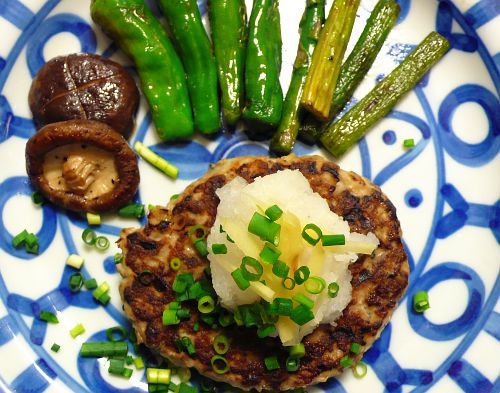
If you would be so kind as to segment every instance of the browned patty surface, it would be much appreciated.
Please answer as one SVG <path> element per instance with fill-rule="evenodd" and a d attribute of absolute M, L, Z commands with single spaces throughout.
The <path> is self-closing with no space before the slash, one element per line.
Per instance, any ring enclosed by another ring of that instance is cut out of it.
<path fill-rule="evenodd" d="M 369 348 L 387 323 L 408 284 L 409 268 L 406 254 L 401 241 L 401 230 L 394 206 L 377 186 L 355 173 L 343 171 L 336 165 L 317 156 L 302 157 L 289 156 L 277 159 L 258 157 L 243 157 L 221 161 L 204 176 L 192 184 L 176 199 L 165 208 L 157 208 L 150 213 L 148 225 L 138 230 L 129 229 L 123 230 L 119 243 L 126 259 L 119 269 L 123 277 L 120 290 L 125 304 L 125 312 L 134 324 L 139 341 L 175 363 L 193 367 L 206 376 L 246 389 L 285 390 L 323 381 L 344 371 L 339 364 L 340 358 L 349 353 L 350 343 L 355 342 L 362 344 L 362 350 L 357 359 Z M 170 258 L 177 257 L 183 261 L 180 273 L 191 271 L 196 279 L 202 277 L 209 260 L 199 256 L 192 246 L 187 234 L 189 226 L 200 224 L 211 227 L 215 219 L 219 199 L 214 192 L 238 175 L 250 182 L 257 177 L 271 174 L 284 169 L 298 169 L 308 180 L 313 190 L 327 200 L 331 210 L 348 221 L 351 230 L 365 234 L 372 231 L 380 241 L 380 245 L 371 256 L 362 256 L 350 266 L 352 277 L 352 299 L 335 326 L 321 325 L 303 340 L 307 352 L 297 372 L 289 373 L 284 366 L 287 355 L 278 338 L 259 339 L 254 328 L 235 327 L 213 329 L 201 322 L 199 332 L 194 332 L 192 327 L 198 316 L 197 308 L 191 307 L 191 318 L 173 326 L 162 326 L 162 313 L 165 305 L 176 299 L 171 287 L 176 274 L 169 266 Z M 210 359 L 216 354 L 212 346 L 212 339 L 222 331 L 231 339 L 231 347 L 226 356 L 231 366 L 230 372 L 218 376 L 212 370 Z M 197 352 L 193 357 L 177 351 L 175 341 L 182 336 L 189 336 L 195 345 Z M 136 277 L 142 270 L 154 271 L 155 279 L 152 285 L 144 286 Z M 276 354 L 281 365 L 280 370 L 268 371 L 264 365 L 264 358 Z"/>

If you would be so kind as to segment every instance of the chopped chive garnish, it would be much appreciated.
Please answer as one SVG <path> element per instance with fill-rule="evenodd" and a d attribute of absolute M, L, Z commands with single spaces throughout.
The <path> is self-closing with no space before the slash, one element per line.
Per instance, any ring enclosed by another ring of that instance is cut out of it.
<path fill-rule="evenodd" d="M 194 386 L 189 385 L 186 383 L 187 381 L 185 382 L 181 382 L 177 388 L 176 387 L 175 393 L 198 393 L 198 388 Z M 188 370 L 190 369 L 186 368 L 184 368 Z"/>
<path fill-rule="evenodd" d="M 288 265 L 282 261 L 278 260 L 273 264 L 272 271 L 275 276 L 282 278 L 287 278 L 290 269 Z"/>
<path fill-rule="evenodd" d="M 287 277 L 282 280 L 282 287 L 288 290 L 292 290 L 295 286 L 296 284 L 293 278 L 289 277 Z"/>
<path fill-rule="evenodd" d="M 101 215 L 88 212 L 86 214 L 87 221 L 89 225 L 100 225 L 101 223 Z"/>
<path fill-rule="evenodd" d="M 136 141 L 134 145 L 134 148 L 139 155 L 145 160 L 173 179 L 176 179 L 179 171 L 178 168 L 160 156 L 147 147 L 143 143 Z"/>
<path fill-rule="evenodd" d="M 207 256 L 208 254 L 208 249 L 207 245 L 206 240 L 199 240 L 195 242 L 194 245 L 199 254 L 203 257 Z"/>
<path fill-rule="evenodd" d="M 268 325 L 264 325 L 259 327 L 257 330 L 257 334 L 259 338 L 262 338 L 267 337 L 275 333 L 276 331 L 276 329 L 275 325 L 269 324 Z"/>
<path fill-rule="evenodd" d="M 31 197 L 32 201 L 35 205 L 40 206 L 44 204 L 45 203 L 45 199 L 42 194 L 38 191 L 36 191 L 32 193 Z"/>
<path fill-rule="evenodd" d="M 305 225 L 302 231 L 302 238 L 308 243 L 313 246 L 314 246 L 318 243 L 322 236 L 322 232 L 320 228 L 316 225 L 312 223 L 308 223 L 310 224 Z"/>
<path fill-rule="evenodd" d="M 283 212 L 277 205 L 274 205 L 265 210 L 265 214 L 271 221 L 275 221 L 279 219 L 282 216 Z"/>
<path fill-rule="evenodd" d="M 306 306 L 302 304 L 300 304 L 300 305 L 294 308 L 291 313 L 290 318 L 293 321 L 300 326 L 301 326 L 314 319 L 314 315 L 311 309 Z"/>
<path fill-rule="evenodd" d="M 95 278 L 92 278 L 84 281 L 84 285 L 87 290 L 89 290 L 97 288 L 97 282 Z"/>
<path fill-rule="evenodd" d="M 215 302 L 214 300 L 211 296 L 207 295 L 202 297 L 198 300 L 198 309 L 201 313 L 206 314 L 211 313 L 215 308 Z"/>
<path fill-rule="evenodd" d="M 60 345 L 56 344 L 58 343 L 53 343 L 50 349 L 52 349 L 50 350 L 56 353 L 60 350 Z"/>
<path fill-rule="evenodd" d="M 200 326 L 199 322 L 195 322 L 193 325 L 193 330 L 194 332 L 198 332 L 199 330 L 199 326 Z"/>
<path fill-rule="evenodd" d="M 101 304 L 106 305 L 109 303 L 110 299 L 111 299 L 109 294 L 108 293 L 104 293 L 97 299 Z"/>
<path fill-rule="evenodd" d="M 301 358 L 306 355 L 304 354 L 306 353 L 304 344 L 302 343 L 300 343 L 289 347 L 289 356 L 295 358 Z"/>
<path fill-rule="evenodd" d="M 146 375 L 148 383 L 161 384 L 168 385 L 170 381 L 171 377 L 171 371 L 170 369 L 148 368 L 146 370 Z"/>
<path fill-rule="evenodd" d="M 170 268 L 175 271 L 178 271 L 180 268 L 182 264 L 182 262 L 179 258 L 175 257 L 170 260 Z"/>
<path fill-rule="evenodd" d="M 197 242 L 198 241 L 203 240 L 207 237 L 208 233 L 208 232 L 207 228 L 203 225 L 194 225 L 189 228 L 188 232 L 188 236 L 189 238 L 193 244 Z"/>
<path fill-rule="evenodd" d="M 234 319 L 233 314 L 226 311 L 222 310 L 220 314 L 219 315 L 218 321 L 219 323 L 222 327 L 226 327 L 234 323 Z"/>
<path fill-rule="evenodd" d="M 215 254 L 227 254 L 227 246 L 224 244 L 213 244 L 212 247 L 212 252 Z"/>
<path fill-rule="evenodd" d="M 116 253 L 114 256 L 114 260 L 115 264 L 118 264 L 123 262 L 124 258 L 123 254 L 121 253 Z"/>
<path fill-rule="evenodd" d="M 309 277 L 310 275 L 310 269 L 306 266 L 301 266 L 295 271 L 294 275 L 294 279 L 296 284 L 299 285 L 303 284 Z"/>
<path fill-rule="evenodd" d="M 430 306 L 428 298 L 428 293 L 424 291 L 419 291 L 414 294 L 413 299 L 413 307 L 416 312 L 421 313 L 430 308 Z"/>
<path fill-rule="evenodd" d="M 177 385 L 176 385 L 171 382 L 167 385 L 159 384 L 155 384 L 149 383 L 147 389 L 148 393 L 168 393 L 169 391 L 174 392 L 176 391 Z M 168 390 L 171 383 L 174 387 L 172 390 Z"/>
<path fill-rule="evenodd" d="M 34 234 L 30 233 L 29 232 L 24 241 L 25 241 L 25 248 L 26 252 L 33 254 L 38 254 L 39 252 L 39 242 L 38 237 Z"/>
<path fill-rule="evenodd" d="M 351 367 L 353 363 L 352 359 L 349 356 L 345 355 L 345 356 L 341 358 L 340 363 L 341 366 L 345 368 Z"/>
<path fill-rule="evenodd" d="M 266 369 L 270 371 L 275 370 L 280 368 L 278 361 L 276 356 L 265 357 L 264 361 Z"/>
<path fill-rule="evenodd" d="M 183 293 L 187 290 L 188 286 L 190 286 L 194 283 L 194 279 L 193 278 L 192 273 L 186 273 L 182 274 L 178 274 L 176 277 L 172 286 L 172 290 L 177 293 Z"/>
<path fill-rule="evenodd" d="M 167 306 L 168 309 L 173 310 L 177 310 L 181 309 L 181 303 L 176 301 L 171 301 Z"/>
<path fill-rule="evenodd" d="M 163 312 L 162 317 L 162 321 L 163 325 L 167 326 L 171 325 L 175 325 L 180 323 L 180 319 L 177 315 L 177 310 L 173 310 L 166 308 Z"/>
<path fill-rule="evenodd" d="M 129 368 L 124 368 L 123 373 L 122 371 L 121 376 L 123 376 L 125 378 L 129 379 L 133 373 L 133 370 Z"/>
<path fill-rule="evenodd" d="M 258 281 L 262 275 L 263 271 L 263 268 L 259 261 L 249 256 L 244 256 L 242 260 L 240 268 L 242 272 L 245 279 L 249 281 Z"/>
<path fill-rule="evenodd" d="M 76 269 L 81 269 L 82 266 L 84 262 L 84 258 L 80 256 L 75 254 L 71 254 L 68 258 L 67 257 L 66 264 Z"/>
<path fill-rule="evenodd" d="M 141 370 L 139 369 L 144 369 L 145 365 L 143 360 L 142 357 L 138 357 L 134 358 L 133 362 L 136 369 Z"/>
<path fill-rule="evenodd" d="M 361 349 L 361 345 L 359 343 L 353 342 L 350 347 L 350 352 L 354 354 L 358 354 L 359 353 Z"/>
<path fill-rule="evenodd" d="M 309 309 L 312 309 L 314 306 L 314 301 L 311 299 L 300 293 L 296 293 L 292 298 L 294 300 L 303 305 Z"/>
<path fill-rule="evenodd" d="M 213 347 L 216 353 L 220 355 L 222 355 L 228 352 L 230 346 L 229 339 L 223 334 L 219 334 L 214 338 L 213 343 Z"/>
<path fill-rule="evenodd" d="M 261 240 L 266 241 L 278 247 L 281 226 L 258 213 L 255 212 L 250 221 L 248 225 L 248 231 L 253 234 L 259 237 Z"/>
<path fill-rule="evenodd" d="M 189 309 L 187 308 L 181 308 L 177 310 L 177 316 L 181 319 L 189 319 L 191 315 L 191 313 Z"/>
<path fill-rule="evenodd" d="M 128 349 L 128 344 L 124 341 L 120 341 L 118 342 L 91 342 L 83 343 L 80 352 L 80 356 L 85 357 L 122 357 L 127 355 Z"/>
<path fill-rule="evenodd" d="M 228 362 L 224 357 L 219 355 L 216 355 L 211 358 L 211 363 L 213 371 L 218 374 L 223 374 L 229 371 L 230 367 Z"/>
<path fill-rule="evenodd" d="M 128 336 L 128 330 L 121 326 L 114 326 L 116 327 L 108 328 L 106 331 L 106 335 L 109 341 L 113 342 L 124 341 Z"/>
<path fill-rule="evenodd" d="M 325 288 L 326 284 L 325 280 L 321 277 L 317 276 L 310 276 L 308 280 L 304 283 L 304 286 L 307 292 L 311 294 L 318 294 L 322 292 Z"/>
<path fill-rule="evenodd" d="M 284 316 L 290 316 L 293 308 L 293 303 L 291 299 L 287 298 L 275 298 L 271 306 L 272 313 L 277 315 Z"/>
<path fill-rule="evenodd" d="M 55 324 L 59 323 L 59 321 L 56 315 L 51 312 L 43 310 L 42 310 L 39 315 L 39 319 L 50 323 L 55 323 Z"/>
<path fill-rule="evenodd" d="M 322 245 L 325 246 L 345 245 L 345 235 L 343 234 L 338 234 L 334 235 L 324 235 L 321 237 Z"/>
<path fill-rule="evenodd" d="M 359 379 L 363 378 L 367 373 L 367 365 L 363 362 L 359 361 L 352 367 L 352 371 L 354 376 Z"/>
<path fill-rule="evenodd" d="M 281 254 L 281 251 L 271 243 L 265 243 L 265 244 L 262 250 L 259 255 L 263 262 L 270 264 L 274 264 L 278 259 Z"/>
<path fill-rule="evenodd" d="M 241 268 L 236 268 L 231 274 L 231 275 L 236 283 L 240 290 L 246 290 L 250 285 L 249 281 L 245 278 L 244 274 Z"/>
<path fill-rule="evenodd" d="M 83 284 L 84 280 L 82 273 L 78 272 L 74 273 L 69 276 L 69 287 L 71 292 L 74 293 L 79 292 Z"/>
<path fill-rule="evenodd" d="M 100 236 L 95 239 L 95 243 L 94 245 L 98 250 L 103 251 L 104 251 L 108 249 L 110 245 L 109 239 L 103 236 Z"/>
<path fill-rule="evenodd" d="M 300 365 L 300 361 L 298 358 L 294 357 L 288 357 L 286 360 L 286 370 L 289 372 L 293 372 L 297 371 Z"/>
<path fill-rule="evenodd" d="M 141 218 L 144 216 L 145 212 L 145 208 L 143 204 L 142 204 L 131 203 L 127 205 L 118 210 L 118 215 L 122 217 L 133 218 Z"/>
<path fill-rule="evenodd" d="M 334 282 L 333 282 L 328 285 L 328 296 L 331 298 L 335 298 L 338 294 L 339 288 L 340 290 L 338 283 Z"/>
<path fill-rule="evenodd" d="M 139 281 L 142 285 L 147 286 L 151 285 L 155 278 L 155 274 L 152 271 L 148 270 L 142 270 L 137 277 Z"/>
<path fill-rule="evenodd" d="M 18 234 L 13 238 L 11 242 L 12 246 L 16 248 L 20 246 L 24 243 L 26 239 L 29 234 L 25 228 L 23 231 Z"/>
<path fill-rule="evenodd" d="M 415 147 L 415 144 L 414 139 L 405 139 L 403 142 L 403 147 L 406 148 L 410 149 Z"/>
<path fill-rule="evenodd" d="M 84 333 L 85 332 L 85 328 L 84 328 L 83 324 L 79 323 L 81 324 L 77 324 L 74 328 L 70 330 L 70 335 L 73 337 L 71 338 L 75 338 L 80 335 Z"/>
<path fill-rule="evenodd" d="M 108 373 L 116 375 L 122 375 L 123 372 L 125 368 L 125 362 L 123 359 L 119 359 L 111 358 L 109 362 L 111 362 L 109 364 Z"/>
<path fill-rule="evenodd" d="M 109 284 L 106 282 L 104 282 L 98 286 L 93 292 L 93 296 L 96 300 L 101 302 L 106 299 L 105 297 L 103 298 L 104 295 L 106 295 L 110 288 Z"/>
<path fill-rule="evenodd" d="M 189 337 L 182 337 L 181 340 L 183 346 L 185 351 L 191 356 L 197 353 L 194 345 Z"/>

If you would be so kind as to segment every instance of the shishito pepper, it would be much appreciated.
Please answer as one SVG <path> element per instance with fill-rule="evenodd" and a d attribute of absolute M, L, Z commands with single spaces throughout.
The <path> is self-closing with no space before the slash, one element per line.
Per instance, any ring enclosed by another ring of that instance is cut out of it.
<path fill-rule="evenodd" d="M 195 129 L 206 134 L 213 133 L 220 129 L 220 119 L 216 64 L 209 39 L 202 23 L 200 14 L 196 0 L 156 0 L 165 16 L 186 71 L 187 81 L 193 112 Z"/>
<path fill-rule="evenodd" d="M 91 17 L 119 46 L 134 61 L 141 83 L 143 92 L 149 104 L 153 120 L 159 137 L 165 141 L 175 141 L 189 138 L 193 133 L 193 124 L 192 115 L 185 75 L 183 66 L 162 26 L 142 0 L 91 0 Z"/>

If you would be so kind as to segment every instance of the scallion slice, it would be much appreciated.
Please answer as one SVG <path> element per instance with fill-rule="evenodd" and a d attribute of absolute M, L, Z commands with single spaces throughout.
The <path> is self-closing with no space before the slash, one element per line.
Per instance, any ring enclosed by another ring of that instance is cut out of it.
<path fill-rule="evenodd" d="M 250 221 L 248 225 L 248 231 L 253 234 L 259 237 L 261 240 L 269 242 L 275 246 L 279 246 L 279 239 L 281 226 L 278 224 L 270 220 L 266 217 L 256 212 L 255 212 Z"/>
<path fill-rule="evenodd" d="M 33 254 L 38 254 L 39 250 L 39 241 L 38 237 L 34 234 L 29 232 L 25 239 L 25 248 L 26 252 Z"/>
<path fill-rule="evenodd" d="M 110 244 L 109 239 L 104 236 L 99 236 L 95 239 L 95 243 L 94 245 L 98 250 L 103 251 L 107 250 L 109 248 Z"/>
<path fill-rule="evenodd" d="M 219 334 L 214 338 L 213 343 L 213 347 L 216 353 L 220 354 L 218 355 L 223 355 L 228 352 L 230 346 L 229 339 L 223 334 Z"/>
<path fill-rule="evenodd" d="M 82 273 L 78 272 L 74 273 L 69 276 L 69 286 L 71 293 L 75 293 L 79 292 L 83 284 L 84 280 Z"/>
<path fill-rule="evenodd" d="M 276 332 L 276 328 L 275 325 L 269 324 L 268 324 L 260 326 L 257 330 L 257 334 L 259 338 L 262 338 L 267 337 L 275 333 Z"/>
<path fill-rule="evenodd" d="M 128 330 L 121 326 L 116 326 L 114 327 L 108 328 L 106 331 L 106 335 L 108 339 L 110 342 L 114 342 L 125 341 L 128 336 Z"/>
<path fill-rule="evenodd" d="M 189 228 L 188 232 L 188 236 L 192 243 L 194 244 L 198 241 L 203 240 L 207 237 L 208 233 L 208 232 L 207 228 L 203 225 L 194 225 Z"/>
<path fill-rule="evenodd" d="M 282 261 L 278 260 L 273 265 L 272 270 L 273 274 L 279 277 L 284 279 L 287 278 L 290 269 L 288 265 Z"/>
<path fill-rule="evenodd" d="M 137 277 L 140 283 L 145 286 L 149 286 L 154 281 L 155 277 L 154 273 L 152 271 L 148 270 L 142 270 Z"/>
<path fill-rule="evenodd" d="M 295 271 L 294 275 L 294 279 L 296 284 L 299 285 L 303 284 L 309 278 L 310 274 L 310 269 L 306 266 L 301 266 Z"/>
<path fill-rule="evenodd" d="M 293 357 L 288 357 L 286 360 L 286 370 L 289 372 L 293 372 L 297 371 L 300 365 L 300 361 L 299 358 Z"/>
<path fill-rule="evenodd" d="M 141 204 L 131 203 L 123 207 L 118 210 L 118 215 L 122 217 L 131 218 L 141 218 L 144 216 L 145 212 L 145 208 L 143 204 Z"/>
<path fill-rule="evenodd" d="M 170 260 L 170 268 L 174 271 L 178 271 L 180 268 L 182 264 L 182 262 L 179 258 L 175 257 Z"/>
<path fill-rule="evenodd" d="M 199 240 L 195 242 L 194 245 L 199 254 L 203 257 L 207 256 L 208 254 L 208 249 L 206 240 Z"/>
<path fill-rule="evenodd" d="M 231 274 L 235 282 L 239 288 L 239 289 L 243 291 L 247 289 L 250 285 L 250 283 L 245 277 L 243 272 L 241 268 L 236 268 Z"/>
<path fill-rule="evenodd" d="M 350 347 L 350 352 L 354 354 L 358 354 L 359 353 L 361 349 L 361 345 L 359 343 L 353 342 Z"/>
<path fill-rule="evenodd" d="M 249 256 L 244 256 L 242 260 L 240 268 L 242 272 L 245 279 L 249 281 L 258 281 L 262 275 L 263 271 L 263 268 L 259 261 Z"/>
<path fill-rule="evenodd" d="M 92 278 L 84 281 L 84 285 L 87 290 L 89 290 L 97 288 L 97 282 L 95 278 Z"/>
<path fill-rule="evenodd" d="M 85 332 L 85 328 L 82 323 L 78 324 L 74 327 L 74 328 L 70 330 L 70 335 L 73 337 L 71 338 L 75 338 Z"/>
<path fill-rule="evenodd" d="M 123 372 L 125 368 L 125 361 L 122 359 L 111 358 L 110 361 L 108 371 L 111 374 L 118 375 L 122 375 Z"/>
<path fill-rule="evenodd" d="M 403 147 L 409 149 L 410 149 L 415 147 L 415 144 L 414 139 L 405 139 L 403 142 Z"/>
<path fill-rule="evenodd" d="M 171 377 L 171 369 L 148 368 L 146 370 L 146 375 L 148 383 L 168 385 L 170 381 Z"/>
<path fill-rule="evenodd" d="M 40 206 L 44 204 L 45 203 L 45 199 L 42 194 L 38 191 L 36 191 L 32 193 L 31 197 L 32 201 L 35 205 Z"/>
<path fill-rule="evenodd" d="M 322 292 L 325 288 L 326 286 L 326 282 L 322 277 L 316 276 L 310 276 L 307 281 L 303 284 L 307 292 L 311 294 L 318 294 Z"/>
<path fill-rule="evenodd" d="M 277 205 L 274 205 L 265 210 L 265 214 L 271 221 L 275 221 L 279 219 L 282 216 L 283 212 Z"/>
<path fill-rule="evenodd" d="M 311 299 L 300 293 L 296 293 L 292 298 L 294 300 L 303 305 L 309 309 L 312 309 L 314 306 L 314 301 Z"/>
<path fill-rule="evenodd" d="M 416 312 L 421 313 L 430 308 L 429 300 L 428 297 L 428 293 L 424 291 L 419 291 L 414 294 L 413 299 L 413 307 Z"/>
<path fill-rule="evenodd" d="M 322 236 L 322 232 L 320 228 L 316 225 L 312 223 L 308 223 L 310 224 L 305 225 L 302 231 L 302 238 L 308 243 L 313 246 L 314 246 L 318 243 Z"/>
<path fill-rule="evenodd" d="M 281 254 L 281 251 L 276 247 L 273 244 L 266 242 L 262 250 L 259 255 L 263 262 L 270 264 L 274 264 L 278 259 Z"/>
<path fill-rule="evenodd" d="M 213 244 L 212 247 L 212 252 L 215 254 L 227 254 L 227 246 L 224 244 Z"/>
<path fill-rule="evenodd" d="M 341 366 L 345 368 L 351 367 L 353 365 L 353 361 L 352 360 L 349 356 L 345 355 L 345 356 L 341 358 L 340 363 Z"/>
<path fill-rule="evenodd" d="M 87 221 L 89 225 L 100 225 L 101 223 L 101 216 L 98 214 L 90 213 L 92 212 L 87 212 L 86 215 Z"/>
<path fill-rule="evenodd" d="M 122 357 L 127 355 L 128 349 L 128 344 L 124 341 L 120 341 L 118 342 L 93 342 L 83 343 L 80 352 L 80 356 L 85 357 Z"/>
<path fill-rule="evenodd" d="M 304 354 L 306 353 L 304 344 L 302 343 L 300 343 L 289 347 L 289 356 L 292 357 L 297 358 L 301 358 L 306 355 Z"/>
<path fill-rule="evenodd" d="M 56 344 L 58 343 L 53 343 L 50 349 L 52 349 L 50 350 L 56 353 L 59 352 L 60 348 L 60 345 Z"/>
<path fill-rule="evenodd" d="M 282 280 L 282 287 L 288 290 L 293 290 L 296 284 L 293 278 L 289 277 L 287 277 Z"/>
<path fill-rule="evenodd" d="M 230 367 L 228 362 L 224 357 L 219 355 L 216 355 L 211 358 L 211 363 L 213 371 L 218 374 L 223 374 L 229 371 Z"/>
<path fill-rule="evenodd" d="M 29 233 L 25 228 L 23 231 L 18 234 L 12 239 L 11 243 L 13 247 L 17 248 L 22 245 L 25 241 Z"/>
<path fill-rule="evenodd" d="M 84 260 L 84 258 L 80 256 L 75 254 L 70 254 L 66 261 L 66 264 L 74 268 L 79 270 L 83 266 Z"/>
<path fill-rule="evenodd" d="M 291 299 L 287 298 L 275 298 L 272 303 L 271 308 L 272 313 L 277 315 L 284 316 L 290 316 L 293 308 L 293 303 Z"/>
<path fill-rule="evenodd" d="M 191 315 L 191 313 L 189 309 L 187 308 L 181 308 L 177 310 L 177 316 L 181 319 L 189 319 Z"/>
<path fill-rule="evenodd" d="M 202 297 L 198 300 L 198 310 L 203 314 L 207 314 L 212 312 L 215 308 L 215 302 L 214 300 L 211 296 L 207 295 Z"/>
<path fill-rule="evenodd" d="M 133 361 L 134 365 L 137 370 L 144 369 L 145 365 L 143 360 L 142 357 L 137 357 L 133 359 Z"/>
<path fill-rule="evenodd" d="M 363 378 L 367 373 L 367 366 L 364 362 L 360 361 L 359 361 L 352 367 L 352 371 L 354 376 L 359 379 Z"/>
<path fill-rule="evenodd" d="M 173 310 L 166 308 L 163 312 L 162 317 L 162 321 L 163 325 L 167 326 L 171 325 L 175 325 L 180 323 L 180 319 L 177 315 L 177 310 Z"/>
<path fill-rule="evenodd" d="M 56 324 L 60 322 L 59 321 L 56 315 L 51 312 L 43 310 L 42 310 L 39 315 L 39 319 L 47 322 Z"/>
<path fill-rule="evenodd" d="M 191 356 L 195 354 L 196 352 L 195 346 L 194 345 L 189 337 L 185 336 L 183 337 L 181 337 L 182 344 L 186 352 Z"/>
<path fill-rule="evenodd" d="M 139 141 L 135 141 L 134 148 L 139 155 L 145 160 L 173 179 L 176 179 L 179 171 L 178 168 L 154 152 Z"/>
<path fill-rule="evenodd" d="M 275 370 L 280 368 L 278 361 L 276 356 L 265 357 L 264 361 L 266 369 L 270 371 Z"/>
<path fill-rule="evenodd" d="M 124 258 L 123 254 L 121 253 L 116 253 L 114 256 L 114 260 L 115 264 L 118 264 L 123 262 Z"/>
<path fill-rule="evenodd" d="M 300 304 L 300 305 L 294 308 L 291 313 L 290 318 L 293 321 L 300 326 L 301 326 L 314 319 L 314 315 L 311 309 L 306 306 L 302 304 Z"/>
<path fill-rule="evenodd" d="M 338 284 L 339 283 L 333 282 L 328 285 L 328 296 L 331 298 L 335 298 L 338 294 L 338 292 L 340 288 Z"/>
<path fill-rule="evenodd" d="M 324 235 L 321 237 L 322 245 L 324 246 L 328 246 L 345 245 L 345 235 L 343 234 L 336 234 L 334 235 Z"/>
<path fill-rule="evenodd" d="M 91 229 L 87 228 L 82 232 L 82 239 L 86 245 L 94 245 L 96 237 L 97 237 L 95 232 Z"/>

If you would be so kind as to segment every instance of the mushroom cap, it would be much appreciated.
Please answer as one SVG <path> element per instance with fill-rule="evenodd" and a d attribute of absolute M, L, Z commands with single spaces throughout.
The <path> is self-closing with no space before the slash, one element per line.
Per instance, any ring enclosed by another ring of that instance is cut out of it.
<path fill-rule="evenodd" d="M 101 213 L 116 210 L 130 201 L 137 191 L 140 179 L 136 155 L 122 136 L 107 124 L 91 120 L 69 120 L 46 125 L 42 128 L 29 139 L 26 145 L 26 164 L 27 172 L 32 184 L 49 200 L 55 204 L 72 211 Z M 49 186 L 48 182 L 44 175 L 44 161 L 47 153 L 58 147 L 75 143 L 90 145 L 108 152 L 113 155 L 118 177 L 115 185 L 110 191 L 96 197 L 90 198 L 70 191 L 56 190 Z"/>
<path fill-rule="evenodd" d="M 98 55 L 86 53 L 78 53 L 53 58 L 41 68 L 32 82 L 28 99 L 34 120 L 38 128 L 50 123 L 73 119 L 87 119 L 100 121 L 108 124 L 126 138 L 130 136 L 134 127 L 134 116 L 137 110 L 139 102 L 139 92 L 134 80 L 124 67 L 115 62 Z"/>

